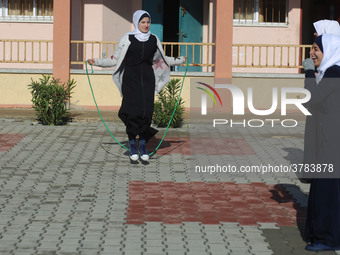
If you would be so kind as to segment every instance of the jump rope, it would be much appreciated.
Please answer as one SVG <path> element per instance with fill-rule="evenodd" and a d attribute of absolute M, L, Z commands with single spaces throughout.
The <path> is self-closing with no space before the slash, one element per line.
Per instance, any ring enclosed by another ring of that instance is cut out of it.
<path fill-rule="evenodd" d="M 113 139 L 122 147 L 128 151 L 129 151 L 129 149 L 118 141 L 114 135 L 112 133 L 106 124 L 101 114 L 95 98 L 89 74 L 87 64 L 88 66 L 88 59 L 85 64 L 86 68 L 86 72 L 93 99 L 97 110 L 101 120 L 104 125 L 110 134 Z M 166 129 L 162 138 L 158 145 L 154 150 L 154 151 L 148 154 L 150 156 L 154 154 L 158 149 L 162 143 L 168 130 L 171 123 L 175 114 L 180 98 L 182 91 L 184 83 L 185 78 L 187 73 L 188 66 L 188 62 L 186 62 L 186 67 L 184 75 L 182 80 L 182 84 L 180 90 L 179 95 L 174 108 L 173 112 Z M 93 75 L 93 66 L 91 63 L 91 72 Z"/>

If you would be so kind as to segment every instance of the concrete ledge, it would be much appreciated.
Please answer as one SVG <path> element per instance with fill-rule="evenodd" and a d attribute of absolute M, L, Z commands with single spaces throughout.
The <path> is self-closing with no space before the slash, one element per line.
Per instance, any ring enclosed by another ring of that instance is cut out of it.
<path fill-rule="evenodd" d="M 30 108 L 1 108 L 0 106 L 0 119 L 32 120 L 33 122 L 36 118 L 36 113 L 34 109 Z M 84 111 L 80 110 L 69 110 L 74 120 L 74 121 L 99 122 L 100 118 L 97 111 L 95 110 L 88 110 Z M 119 120 L 117 111 L 115 111 L 101 110 L 102 117 L 103 117 L 105 121 L 117 121 Z"/>
<path fill-rule="evenodd" d="M 233 78 L 281 78 L 290 79 L 288 78 L 295 79 L 303 79 L 305 78 L 305 74 L 299 74 L 277 73 L 233 73 Z"/>
<path fill-rule="evenodd" d="M 30 108 L 18 108 L 20 107 L 12 108 L 0 108 L 0 119 L 6 119 L 25 120 L 29 120 L 34 121 L 36 118 L 36 113 L 34 109 Z M 74 122 L 101 122 L 101 120 L 97 110 L 76 110 L 72 109 L 68 111 L 71 113 Z M 100 110 L 102 116 L 105 122 L 112 121 L 120 121 L 118 114 L 118 110 Z M 188 124 L 190 117 L 190 112 L 185 110 L 184 117 L 184 122 Z"/>
<path fill-rule="evenodd" d="M 275 73 L 247 73 L 233 72 L 233 78 L 280 78 L 305 79 L 305 74 Z M 33 74 L 51 74 L 53 73 L 52 69 L 13 69 L 8 68 L 4 69 L 0 69 L 0 73 Z M 187 76 L 192 77 L 213 77 L 215 72 L 187 72 Z M 111 75 L 113 74 L 113 70 L 94 70 L 94 74 Z M 72 69 L 70 73 L 73 74 L 86 74 L 86 70 L 76 69 Z M 173 76 L 184 76 L 185 72 L 171 72 L 170 75 Z M 90 72 L 92 70 L 87 70 Z"/>
<path fill-rule="evenodd" d="M 0 68 L 0 73 L 7 73 L 24 74 L 51 74 L 53 73 L 52 69 L 22 69 L 4 68 L 5 69 Z"/>
<path fill-rule="evenodd" d="M 1 69 L 0 67 L 0 73 L 5 73 L 26 74 L 53 74 L 53 70 L 51 69 L 15 69 L 9 68 Z M 187 72 L 187 76 L 194 77 L 196 76 L 201 77 L 213 77 L 215 73 L 211 72 Z M 107 75 L 111 75 L 113 74 L 113 70 L 94 70 L 94 74 L 99 75 L 97 74 Z M 86 74 L 86 70 L 78 69 L 71 69 L 70 73 L 73 74 Z M 170 72 L 171 77 L 172 76 L 184 76 L 185 72 Z M 90 69 L 88 69 L 89 73 L 92 74 Z"/>
<path fill-rule="evenodd" d="M 215 73 L 211 72 L 187 72 L 186 76 L 193 77 L 213 77 Z M 113 70 L 94 70 L 93 74 L 101 74 L 106 75 L 110 74 L 111 75 L 113 74 Z M 86 74 L 86 70 L 81 70 L 73 69 L 72 71 L 71 69 L 71 74 Z M 174 71 L 169 73 L 172 76 L 184 76 L 185 72 L 176 72 Z M 89 73 L 92 74 L 90 69 L 89 68 Z"/>

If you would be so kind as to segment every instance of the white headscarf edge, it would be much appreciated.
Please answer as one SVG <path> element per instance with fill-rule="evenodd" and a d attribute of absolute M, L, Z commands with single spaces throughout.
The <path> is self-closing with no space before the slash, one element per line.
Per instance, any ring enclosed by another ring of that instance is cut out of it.
<path fill-rule="evenodd" d="M 313 23 L 315 29 L 319 36 L 323 34 L 334 34 L 340 36 L 340 26 L 338 22 L 334 20 L 328 20 L 324 19 L 326 20 L 320 20 L 316 22 Z"/>
<path fill-rule="evenodd" d="M 331 34 L 323 34 L 322 36 L 323 58 L 321 62 L 320 66 L 318 69 L 318 73 L 316 77 L 316 80 L 317 84 L 320 82 L 324 75 L 327 69 L 332 66 L 336 65 L 340 66 L 340 36 Z"/>

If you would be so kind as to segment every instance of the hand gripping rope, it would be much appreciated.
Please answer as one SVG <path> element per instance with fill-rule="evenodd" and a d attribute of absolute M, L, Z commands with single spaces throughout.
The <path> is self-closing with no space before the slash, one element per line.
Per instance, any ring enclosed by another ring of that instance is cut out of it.
<path fill-rule="evenodd" d="M 162 138 L 158 145 L 153 152 L 149 153 L 149 156 L 153 155 L 158 149 L 163 141 L 166 134 L 172 121 L 177 108 L 182 91 L 184 83 L 185 78 L 187 73 L 188 65 L 187 61 L 186 63 L 186 67 L 184 75 L 182 81 L 182 83 L 178 98 L 175 105 L 173 112 L 166 129 Z M 87 66 L 88 65 L 88 61 L 87 60 L 85 64 L 86 68 L 86 72 L 92 95 L 97 110 L 102 122 L 110 134 L 113 139 L 121 146 L 127 150 L 129 151 L 129 149 L 118 141 L 112 133 L 104 121 L 97 104 L 94 94 L 90 79 Z M 93 67 L 91 64 L 91 73 L 93 73 Z"/>

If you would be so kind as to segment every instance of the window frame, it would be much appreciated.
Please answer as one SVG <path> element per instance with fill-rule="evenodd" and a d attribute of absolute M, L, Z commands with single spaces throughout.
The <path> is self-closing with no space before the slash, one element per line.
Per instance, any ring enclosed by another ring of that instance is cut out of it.
<path fill-rule="evenodd" d="M 8 4 L 9 0 L 1 0 L 2 4 L 0 4 L 0 22 L 38 22 L 49 23 L 53 23 L 53 15 L 51 16 L 38 16 L 37 13 L 37 0 L 33 0 L 33 14 L 32 16 L 24 15 L 9 15 L 9 11 L 8 7 L 9 3 Z"/>
<path fill-rule="evenodd" d="M 289 2 L 288 0 L 284 0 L 286 1 L 285 16 L 285 21 L 283 22 L 261 22 L 259 21 L 260 17 L 260 11 L 259 9 L 261 0 L 253 0 L 254 2 L 254 10 L 253 17 L 255 17 L 251 20 L 243 19 L 233 19 L 233 24 L 239 26 L 281 26 L 286 27 L 288 24 L 288 6 Z M 237 1 L 239 0 L 235 0 Z"/>

